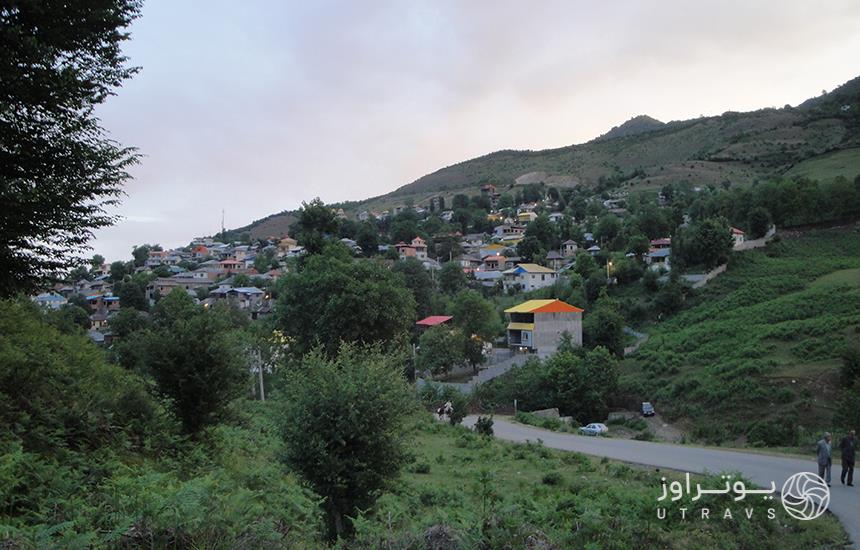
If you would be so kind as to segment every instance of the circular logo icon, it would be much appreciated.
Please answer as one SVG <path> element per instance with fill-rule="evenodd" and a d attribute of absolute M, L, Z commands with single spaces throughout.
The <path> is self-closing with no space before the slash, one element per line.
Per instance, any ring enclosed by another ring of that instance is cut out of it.
<path fill-rule="evenodd" d="M 830 499 L 830 491 L 824 479 L 816 474 L 809 472 L 801 472 L 793 475 L 787 479 L 782 488 L 781 498 L 783 506 L 787 513 L 798 520 L 812 520 L 818 518 L 827 510 Z"/>

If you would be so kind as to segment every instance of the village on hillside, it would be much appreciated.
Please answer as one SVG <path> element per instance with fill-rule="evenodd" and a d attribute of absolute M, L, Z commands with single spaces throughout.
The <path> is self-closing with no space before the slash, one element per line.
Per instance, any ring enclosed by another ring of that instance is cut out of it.
<path fill-rule="evenodd" d="M 377 258 L 389 264 L 415 259 L 436 279 L 445 265 L 462 273 L 469 286 L 488 295 L 523 296 L 523 302 L 540 289 L 570 285 L 570 275 L 587 278 L 597 273 L 600 286 L 628 283 L 647 274 L 665 283 L 671 270 L 672 238 L 664 228 L 623 228 L 625 217 L 630 220 L 625 193 L 614 193 L 607 198 L 574 189 L 557 189 L 533 183 L 501 194 L 495 185 L 485 184 L 475 196 L 457 195 L 448 209 L 443 196 L 434 196 L 424 205 L 403 205 L 379 212 L 360 211 L 352 221 L 342 208 L 327 208 L 333 231 L 328 240 L 337 241 L 356 257 Z M 55 310 L 69 304 L 81 306 L 88 318 L 79 320 L 95 343 L 109 346 L 116 334 L 110 325 L 123 306 L 145 311 L 174 289 L 182 289 L 205 308 L 224 302 L 255 320 L 272 314 L 274 303 L 274 285 L 279 276 L 290 271 L 307 251 L 301 239 L 286 234 L 270 236 L 266 239 L 225 242 L 221 235 L 194 238 L 187 246 L 166 250 L 157 244 L 135 246 L 132 260 L 107 263 L 97 255 L 90 266 L 76 269 L 67 279 L 32 297 L 34 303 Z M 555 324 L 550 337 L 533 313 L 515 309 L 503 337 L 498 337 L 498 343 L 545 356 L 556 349 L 560 334 L 569 333 L 580 346 L 583 341 L 581 307 L 564 304 L 577 314 L 561 325 Z M 731 226 L 731 246 L 736 250 L 762 245 L 775 231 L 771 228 L 758 243 L 746 241 L 746 232 Z M 674 188 L 668 185 L 658 196 L 658 215 L 668 216 Z M 717 273 L 684 273 L 680 278 L 695 289 Z M 442 323 L 446 316 L 434 315 L 416 322 L 417 329 Z M 690 223 L 689 216 L 683 215 L 682 228 Z M 701 188 L 690 188 L 688 194 L 699 194 Z M 318 200 L 304 208 L 322 206 Z M 649 231 L 653 238 L 642 236 Z"/>

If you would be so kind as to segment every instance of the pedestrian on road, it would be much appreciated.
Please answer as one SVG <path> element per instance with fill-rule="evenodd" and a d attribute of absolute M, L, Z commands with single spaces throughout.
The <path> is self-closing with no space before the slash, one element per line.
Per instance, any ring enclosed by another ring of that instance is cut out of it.
<path fill-rule="evenodd" d="M 850 430 L 846 436 L 840 441 L 841 457 L 842 461 L 841 482 L 845 485 L 847 476 L 847 485 L 853 487 L 853 477 L 855 462 L 855 457 L 857 445 L 855 430 Z"/>
<path fill-rule="evenodd" d="M 818 474 L 827 484 L 829 487 L 831 484 L 831 468 L 832 464 L 831 449 L 831 435 L 829 432 L 825 432 L 822 439 L 817 442 L 817 452 Z"/>

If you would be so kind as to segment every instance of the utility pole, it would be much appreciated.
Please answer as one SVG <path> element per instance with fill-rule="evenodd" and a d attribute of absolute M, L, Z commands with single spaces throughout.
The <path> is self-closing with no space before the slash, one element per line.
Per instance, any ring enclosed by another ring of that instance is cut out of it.
<path fill-rule="evenodd" d="M 222 207 L 221 229 L 221 239 L 223 242 L 225 235 L 226 231 L 225 230 L 225 211 Z"/>

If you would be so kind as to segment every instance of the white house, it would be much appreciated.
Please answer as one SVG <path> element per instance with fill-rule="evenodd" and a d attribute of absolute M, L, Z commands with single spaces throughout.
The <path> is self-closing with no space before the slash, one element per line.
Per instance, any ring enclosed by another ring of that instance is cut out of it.
<path fill-rule="evenodd" d="M 525 291 L 529 291 L 550 286 L 556 282 L 558 277 L 557 271 L 540 265 L 525 263 L 503 272 L 504 278 L 503 282 L 505 290 L 514 289 Z"/>

